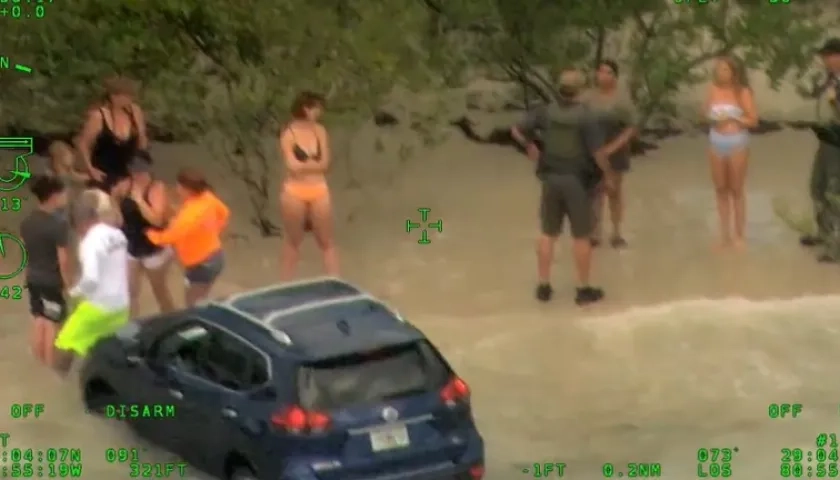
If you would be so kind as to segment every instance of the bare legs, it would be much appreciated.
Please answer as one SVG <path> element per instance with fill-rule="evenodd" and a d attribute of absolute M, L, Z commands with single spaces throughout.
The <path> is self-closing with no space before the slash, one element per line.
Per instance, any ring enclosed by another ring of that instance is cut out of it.
<path fill-rule="evenodd" d="M 745 248 L 746 200 L 744 191 L 748 162 L 748 149 L 738 149 L 727 159 L 721 157 L 711 148 L 709 154 L 711 174 L 714 186 L 720 227 L 720 239 L 718 245 L 719 249 L 731 246 L 741 249 Z"/>
<path fill-rule="evenodd" d="M 184 295 L 185 304 L 188 308 L 194 306 L 203 299 L 207 298 L 214 283 L 191 283 L 186 286 Z"/>
<path fill-rule="evenodd" d="M 339 261 L 337 249 L 334 238 L 331 198 L 327 196 L 312 203 L 310 209 L 313 231 L 316 241 L 322 253 L 322 258 L 324 270 L 327 275 L 334 276 L 339 276 Z"/>
<path fill-rule="evenodd" d="M 613 190 L 608 190 L 604 189 L 604 193 L 607 199 L 607 203 L 609 207 L 612 229 L 611 242 L 614 247 L 621 247 L 625 246 L 621 231 L 621 227 L 623 219 L 624 210 L 623 193 L 623 183 L 624 175 L 621 173 L 614 173 L 614 186 Z"/>
<path fill-rule="evenodd" d="M 733 153 L 730 160 L 730 186 L 731 196 L 734 214 L 734 234 L 733 243 L 736 248 L 743 250 L 746 246 L 745 228 L 746 224 L 746 213 L 747 209 L 746 202 L 745 187 L 748 165 L 749 151 L 745 148 Z"/>
<path fill-rule="evenodd" d="M 36 316 L 32 318 L 31 345 L 31 350 L 34 357 L 43 364 L 52 367 L 55 363 L 56 354 L 54 346 L 58 328 L 57 324 L 46 318 L 41 316 Z"/>
<path fill-rule="evenodd" d="M 142 286 L 142 281 L 144 276 L 148 279 L 153 294 L 158 304 L 160 311 L 164 313 L 173 311 L 175 308 L 173 297 L 167 285 L 167 277 L 171 261 L 167 260 L 164 264 L 157 268 L 152 269 L 143 267 L 141 260 L 131 260 L 129 266 L 130 310 L 130 318 L 135 319 L 139 314 L 139 303 Z"/>
<path fill-rule="evenodd" d="M 572 239 L 572 250 L 574 259 L 576 279 L 579 286 L 584 287 L 589 285 L 592 260 L 592 246 L 589 238 L 584 237 Z M 551 284 L 551 268 L 553 263 L 554 253 L 554 248 L 558 237 L 543 234 L 538 238 L 537 245 L 537 258 L 538 280 L 540 284 Z"/>
<path fill-rule="evenodd" d="M 308 211 L 307 204 L 284 191 L 281 193 L 280 200 L 281 215 L 284 229 L 281 250 L 281 257 L 280 280 L 287 281 L 295 277 L 300 257 L 300 249 L 305 233 L 305 227 Z"/>
<path fill-rule="evenodd" d="M 603 211 L 604 209 L 605 189 L 602 181 L 596 188 L 593 195 L 593 222 L 594 226 L 592 235 L 591 236 L 591 243 L 594 245 L 599 245 L 602 240 L 603 230 L 602 225 Z"/>
<path fill-rule="evenodd" d="M 608 192 L 601 184 L 596 190 L 593 203 L 595 227 L 593 231 L 592 239 L 597 245 L 602 239 L 602 234 L 603 230 L 602 223 L 604 216 L 604 208 L 608 206 L 612 230 L 610 240 L 612 246 L 618 248 L 626 246 L 621 229 L 623 221 L 624 212 L 625 204 L 624 206 L 623 184 L 624 174 L 616 172 L 614 175 L 614 189 Z"/>
<path fill-rule="evenodd" d="M 129 314 L 129 318 L 133 319 L 137 317 L 139 313 L 139 307 L 140 295 L 142 288 L 142 283 L 143 269 L 139 260 L 133 258 L 129 260 L 128 269 L 128 278 L 130 299 Z"/>
<path fill-rule="evenodd" d="M 720 234 L 720 238 L 717 247 L 720 248 L 725 248 L 731 245 L 732 236 L 731 231 L 731 215 L 732 217 L 730 198 L 729 175 L 729 171 L 726 159 L 721 158 L 712 148 L 709 152 L 711 175 L 715 191 L 715 197 L 718 214 Z"/>
<path fill-rule="evenodd" d="M 307 218 L 311 221 L 312 230 L 318 245 L 322 252 L 322 256 L 325 272 L 329 275 L 339 275 L 339 262 L 337 249 L 334 240 L 331 198 L 327 196 L 318 199 L 310 203 L 306 203 L 295 197 L 284 192 L 281 196 L 280 202 L 284 228 L 284 235 L 281 250 L 281 267 L 280 278 L 284 281 L 290 280 L 295 277 L 300 257 L 300 248 L 305 236 Z"/>
<path fill-rule="evenodd" d="M 581 287 L 588 287 L 589 285 L 592 260 L 592 245 L 588 238 L 575 238 L 572 242 L 572 248 L 575 265 L 575 269 L 577 284 Z"/>
<path fill-rule="evenodd" d="M 551 271 L 554 255 L 554 248 L 557 238 L 553 236 L 543 234 L 538 237 L 536 250 L 537 256 L 537 261 L 538 279 L 540 284 L 551 284 Z"/>

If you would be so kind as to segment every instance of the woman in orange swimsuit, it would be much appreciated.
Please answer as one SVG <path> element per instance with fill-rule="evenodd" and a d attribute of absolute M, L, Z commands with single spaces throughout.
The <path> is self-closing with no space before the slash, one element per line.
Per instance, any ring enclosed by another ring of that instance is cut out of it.
<path fill-rule="evenodd" d="M 278 149 L 283 157 L 286 168 L 286 174 L 280 197 L 280 203 L 284 234 L 281 256 L 281 280 L 294 278 L 300 256 L 300 247 L 307 231 L 311 230 L 322 253 L 324 267 L 328 275 L 339 275 L 339 264 L 337 251 L 334 241 L 330 192 L 325 177 L 331 162 L 328 135 L 324 126 L 318 122 L 323 110 L 325 102 L 323 96 L 310 92 L 302 92 L 295 100 L 292 107 L 293 120 L 283 128 L 278 139 Z"/>

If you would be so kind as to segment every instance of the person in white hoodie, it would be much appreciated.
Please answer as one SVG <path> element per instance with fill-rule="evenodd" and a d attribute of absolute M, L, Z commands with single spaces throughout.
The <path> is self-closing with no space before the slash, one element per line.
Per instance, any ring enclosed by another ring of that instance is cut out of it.
<path fill-rule="evenodd" d="M 84 357 L 99 340 L 114 333 L 128 322 L 130 297 L 128 283 L 128 264 L 127 241 L 122 231 L 102 218 L 100 200 L 95 193 L 86 191 L 81 194 L 71 206 L 70 219 L 79 236 L 78 257 L 81 273 L 79 280 L 68 293 L 78 304 L 63 325 L 55 341 L 55 346 L 62 354 L 57 366 L 58 370 L 67 373 L 75 356 Z"/>

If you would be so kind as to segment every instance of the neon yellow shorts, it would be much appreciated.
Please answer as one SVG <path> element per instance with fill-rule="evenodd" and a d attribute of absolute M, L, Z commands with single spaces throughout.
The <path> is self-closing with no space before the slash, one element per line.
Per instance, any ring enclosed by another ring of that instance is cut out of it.
<path fill-rule="evenodd" d="M 113 334 L 129 321 L 129 314 L 127 310 L 107 311 L 87 301 L 82 300 L 76 307 L 64 323 L 56 338 L 55 347 L 61 350 L 73 352 L 80 356 L 85 356 L 92 347 L 101 339 Z"/>

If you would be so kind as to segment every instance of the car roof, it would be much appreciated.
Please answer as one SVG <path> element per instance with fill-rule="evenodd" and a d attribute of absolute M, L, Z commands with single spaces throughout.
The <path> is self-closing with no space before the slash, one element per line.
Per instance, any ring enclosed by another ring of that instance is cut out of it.
<path fill-rule="evenodd" d="M 234 295 L 223 301 L 206 304 L 196 311 L 196 315 L 241 334 L 265 350 L 280 347 L 306 361 L 313 361 L 369 351 L 388 346 L 414 342 L 425 338 L 421 332 L 381 301 L 342 280 L 330 276 L 292 283 L 280 284 Z"/>

